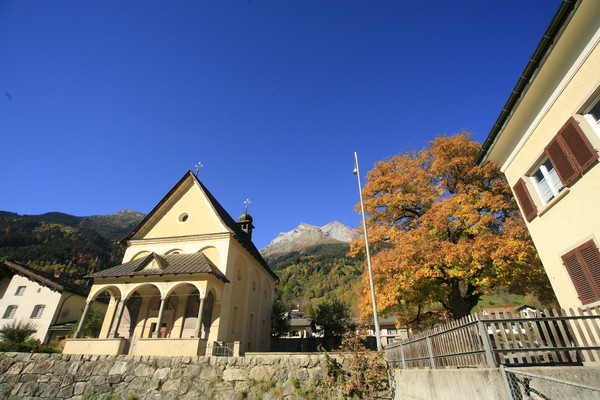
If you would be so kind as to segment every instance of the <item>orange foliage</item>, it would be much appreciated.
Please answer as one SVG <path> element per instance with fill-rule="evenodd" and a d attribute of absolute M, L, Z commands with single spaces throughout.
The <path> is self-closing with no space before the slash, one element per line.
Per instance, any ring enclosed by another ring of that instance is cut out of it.
<path fill-rule="evenodd" d="M 407 152 L 377 163 L 367 175 L 368 180 L 363 192 L 370 242 L 373 252 L 373 269 L 379 312 L 385 315 L 400 315 L 401 323 L 420 327 L 447 316 L 457 319 L 469 314 L 485 291 L 501 284 L 515 293 L 533 291 L 547 298 L 550 290 L 549 283 L 511 192 L 497 165 L 491 162 L 480 168 L 473 163 L 481 145 L 467 133 L 463 132 L 450 137 L 441 136 L 430 142 L 430 146 L 418 152 Z M 366 290 L 361 301 L 362 309 L 367 316 L 370 311 L 369 284 L 364 284 Z M 357 241 L 352 244 L 351 252 L 355 254 L 364 250 L 364 242 Z"/>

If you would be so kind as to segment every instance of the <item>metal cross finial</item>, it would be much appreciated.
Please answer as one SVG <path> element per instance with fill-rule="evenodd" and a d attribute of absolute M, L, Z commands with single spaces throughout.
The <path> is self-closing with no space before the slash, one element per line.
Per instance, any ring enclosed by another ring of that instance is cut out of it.
<path fill-rule="evenodd" d="M 251 204 L 251 203 L 250 199 L 246 199 L 244 202 L 245 206 L 245 212 L 247 215 L 247 212 L 249 204 Z"/>
<path fill-rule="evenodd" d="M 201 162 L 198 162 L 195 166 L 196 176 L 198 176 L 199 171 L 203 166 Z"/>

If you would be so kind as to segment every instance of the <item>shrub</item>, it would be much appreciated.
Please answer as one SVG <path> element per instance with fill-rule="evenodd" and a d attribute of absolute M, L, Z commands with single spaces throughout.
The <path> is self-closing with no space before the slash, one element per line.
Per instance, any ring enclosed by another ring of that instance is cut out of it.
<path fill-rule="evenodd" d="M 37 331 L 37 327 L 33 324 L 29 322 L 25 322 L 13 320 L 3 326 L 0 330 L 0 339 L 5 342 L 16 343 L 25 343 L 29 337 Z"/>
<path fill-rule="evenodd" d="M 0 352 L 10 352 L 43 353 L 60 353 L 60 350 L 54 347 L 40 344 L 34 341 L 30 341 L 25 343 L 20 343 L 6 342 L 0 343 Z"/>

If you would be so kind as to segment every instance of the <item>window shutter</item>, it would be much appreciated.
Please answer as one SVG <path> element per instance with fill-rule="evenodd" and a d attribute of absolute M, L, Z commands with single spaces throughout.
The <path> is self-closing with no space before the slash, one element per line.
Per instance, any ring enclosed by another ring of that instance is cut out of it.
<path fill-rule="evenodd" d="M 598 154 L 574 118 L 571 117 L 561 129 L 557 135 L 563 143 L 571 160 L 582 174 L 593 165 L 598 158 Z"/>
<path fill-rule="evenodd" d="M 587 304 L 600 299 L 600 254 L 593 240 L 590 240 L 577 248 L 569 252 L 562 256 L 563 262 L 571 278 L 582 304 Z"/>
<path fill-rule="evenodd" d="M 523 179 L 519 179 L 519 180 L 513 187 L 513 191 L 516 197 L 521 208 L 523 214 L 527 220 L 527 221 L 531 221 L 537 214 L 537 208 L 526 187 Z"/>
<path fill-rule="evenodd" d="M 569 158 L 566 151 L 563 147 L 563 142 L 559 139 L 559 135 L 556 135 L 544 149 L 564 186 L 569 186 L 579 175 L 579 171 Z"/>
<path fill-rule="evenodd" d="M 600 297 L 600 253 L 593 240 L 590 241 L 581 246 L 580 249 L 581 256 L 584 261 L 588 271 L 591 279 L 591 283 L 595 288 L 599 299 Z"/>

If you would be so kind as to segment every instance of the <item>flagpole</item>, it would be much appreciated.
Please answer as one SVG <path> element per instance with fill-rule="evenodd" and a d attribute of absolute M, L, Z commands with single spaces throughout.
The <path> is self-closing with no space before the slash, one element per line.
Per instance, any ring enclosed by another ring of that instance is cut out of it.
<path fill-rule="evenodd" d="M 377 346 L 377 351 L 382 350 L 380 331 L 374 286 L 372 267 L 370 255 L 368 238 L 366 220 L 362 192 L 361 180 L 359 168 L 357 152 L 354 152 L 355 164 L 354 174 L 357 175 L 362 217 L 365 242 L 366 253 L 370 287 L 372 304 L 374 323 Z"/>

